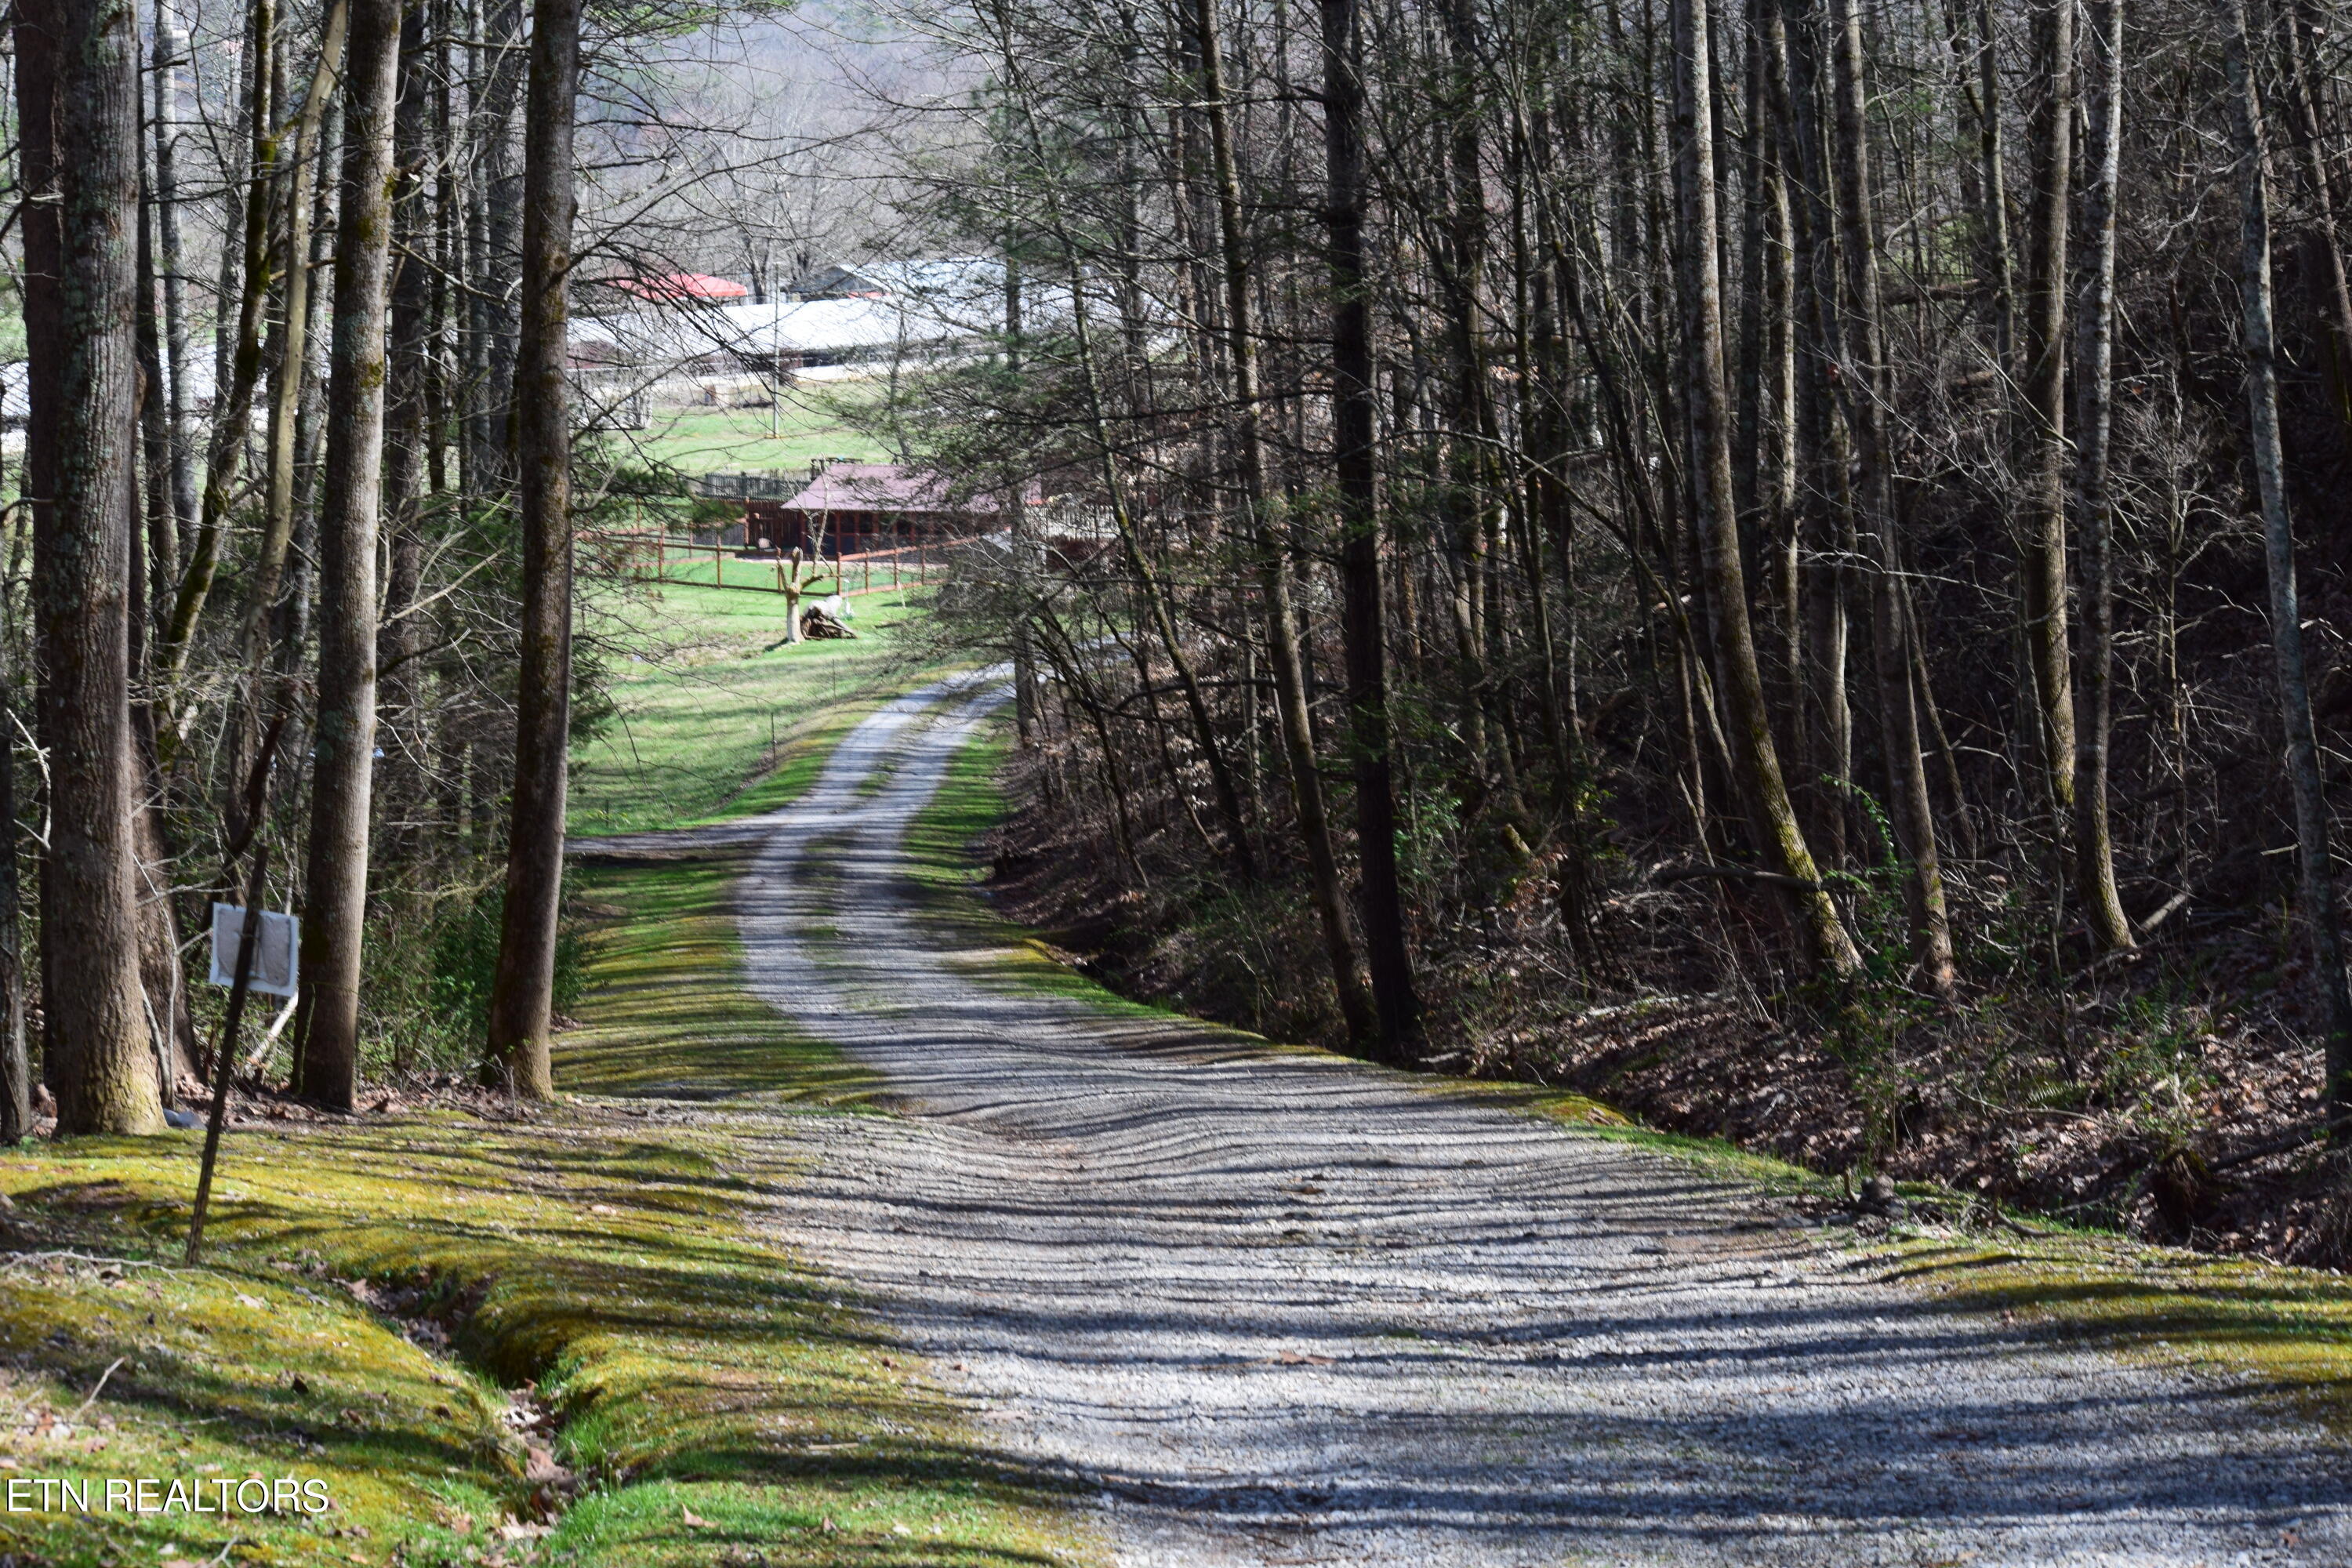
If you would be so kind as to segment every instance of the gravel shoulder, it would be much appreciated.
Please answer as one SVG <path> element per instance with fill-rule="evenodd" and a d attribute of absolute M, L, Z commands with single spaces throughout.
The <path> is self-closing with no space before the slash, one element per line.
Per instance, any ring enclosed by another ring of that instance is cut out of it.
<path fill-rule="evenodd" d="M 2322 1564 L 2352 1561 L 2352 1471 L 2342 1446 L 2242 1375 L 2137 1366 L 2070 1344 L 2054 1330 L 1941 1310 L 1773 1198 L 1660 1156 L 1332 1057 L 1276 1047 L 1210 1026 L 991 982 L 987 950 L 922 918 L 901 843 L 957 755 L 1005 700 L 988 676 L 912 692 L 864 721 L 795 806 L 708 836 L 748 858 L 737 914 L 752 990 L 800 1028 L 833 1040 L 889 1081 L 896 1117 L 804 1118 L 790 1131 L 806 1172 L 773 1214 L 781 1240 L 845 1279 L 974 1407 L 976 1428 L 1005 1462 L 1076 1485 L 1118 1563 L 1139 1565 L 1647 1563 Z M 599 852 L 658 854 L 688 838 L 649 836 Z"/>

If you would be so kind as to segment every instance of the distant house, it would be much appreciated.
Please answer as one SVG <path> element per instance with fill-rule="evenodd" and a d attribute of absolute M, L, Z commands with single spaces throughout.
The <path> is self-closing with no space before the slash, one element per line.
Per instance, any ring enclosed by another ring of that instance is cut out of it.
<path fill-rule="evenodd" d="M 887 299 L 846 298 L 819 300 L 724 305 L 714 309 L 654 310 L 574 318 L 570 326 L 570 356 L 574 367 L 585 369 L 633 368 L 651 377 L 753 374 L 764 380 L 789 381 L 802 369 L 934 357 L 970 344 L 978 334 L 963 323 Z"/>
<path fill-rule="evenodd" d="M 991 532 L 1001 526 L 1002 499 L 991 493 L 955 498 L 943 475 L 901 465 L 835 461 L 814 474 L 807 484 L 785 500 L 745 500 L 745 542 L 748 548 L 830 557 Z"/>

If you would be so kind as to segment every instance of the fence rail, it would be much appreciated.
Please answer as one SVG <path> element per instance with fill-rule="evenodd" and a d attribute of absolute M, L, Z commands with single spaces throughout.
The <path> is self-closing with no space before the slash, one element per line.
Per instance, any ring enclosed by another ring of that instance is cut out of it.
<path fill-rule="evenodd" d="M 700 545 L 662 533 L 588 530 L 579 534 L 583 544 L 604 548 L 588 552 L 581 566 L 583 574 L 630 581 L 656 582 L 784 595 L 790 563 L 782 557 L 742 556 L 725 543 Z M 847 554 L 802 564 L 814 573 L 803 579 L 802 592 L 815 599 L 836 595 L 852 597 L 927 585 L 940 579 L 953 542 L 919 542 L 908 545 Z"/>

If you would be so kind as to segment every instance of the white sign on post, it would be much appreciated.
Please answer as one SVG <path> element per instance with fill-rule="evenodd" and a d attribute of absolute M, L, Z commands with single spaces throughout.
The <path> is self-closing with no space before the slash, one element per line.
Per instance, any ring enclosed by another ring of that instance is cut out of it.
<path fill-rule="evenodd" d="M 247 986 L 251 992 L 284 997 L 295 995 L 299 982 L 299 918 L 289 914 L 266 911 L 261 915 L 260 931 Z M 243 908 L 215 901 L 212 906 L 211 984 L 234 987 L 246 912 Z"/>

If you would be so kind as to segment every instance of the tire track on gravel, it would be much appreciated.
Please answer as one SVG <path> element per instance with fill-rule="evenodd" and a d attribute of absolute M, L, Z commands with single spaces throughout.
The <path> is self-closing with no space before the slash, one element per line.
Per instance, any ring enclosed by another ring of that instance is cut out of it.
<path fill-rule="evenodd" d="M 957 752 L 1006 699 L 986 675 L 938 684 L 887 706 L 848 736 L 801 804 L 730 832 L 759 846 L 740 891 L 739 918 L 754 991 L 894 1081 L 900 1118 L 794 1118 L 788 1136 L 818 1168 L 783 1200 L 784 1239 L 847 1279 L 981 1411 L 977 1424 L 1009 1462 L 1070 1479 L 1088 1498 L 1119 1563 L 1140 1565 L 1649 1563 L 2316 1564 L 2352 1562 L 2344 1450 L 2239 1381 L 2128 1366 L 1866 1279 L 1774 1201 L 1665 1160 L 1329 1057 L 1276 1049 L 1218 1029 L 980 984 L 963 955 L 916 919 L 899 844 Z"/>

